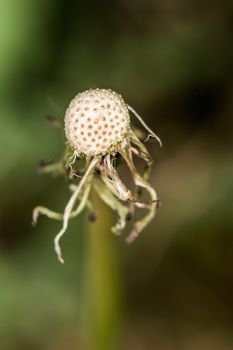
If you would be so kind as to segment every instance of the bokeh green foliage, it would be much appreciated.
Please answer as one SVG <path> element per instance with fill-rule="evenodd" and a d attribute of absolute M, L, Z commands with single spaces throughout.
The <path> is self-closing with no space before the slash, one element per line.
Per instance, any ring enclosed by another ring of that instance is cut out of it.
<path fill-rule="evenodd" d="M 1 108 L 0 127 L 0 195 L 0 348 L 4 350 L 49 349 L 109 348 L 111 343 L 120 349 L 145 349 L 149 348 L 170 349 L 228 349 L 232 348 L 232 287 L 233 275 L 232 200 L 233 188 L 232 147 L 232 5 L 226 1 L 135 1 L 83 2 L 68 0 L 0 1 L 0 104 Z M 143 237 L 130 248 L 109 232 L 110 241 L 106 238 L 112 218 L 104 206 L 99 214 L 100 223 L 106 222 L 105 231 L 91 232 L 85 215 L 72 222 L 62 243 L 66 263 L 63 268 L 56 262 L 52 242 L 60 224 L 41 217 L 35 230 L 30 227 L 32 208 L 39 203 L 61 211 L 69 197 L 66 179 L 38 176 L 37 164 L 40 159 L 56 160 L 64 150 L 64 133 L 47 125 L 43 116 L 50 115 L 62 117 L 69 101 L 77 92 L 92 87 L 106 87 L 118 91 L 146 120 L 163 139 L 164 147 L 161 151 L 153 144 L 148 144 L 156 163 L 152 181 L 162 199 L 162 206 L 155 220 L 145 232 Z M 120 293 L 125 285 L 125 317 L 120 327 Z M 114 298 L 104 310 L 104 299 Z M 104 270 L 105 262 L 110 264 L 110 270 Z M 115 340 L 121 329 L 122 336 Z"/>

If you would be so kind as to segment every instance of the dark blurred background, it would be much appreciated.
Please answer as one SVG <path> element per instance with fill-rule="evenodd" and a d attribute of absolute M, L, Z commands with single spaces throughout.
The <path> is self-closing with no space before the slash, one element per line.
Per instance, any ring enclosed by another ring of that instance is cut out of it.
<path fill-rule="evenodd" d="M 123 349 L 144 350 L 150 349 L 169 350 L 233 350 L 233 208 L 232 115 L 233 109 L 232 56 L 233 6 L 231 1 L 167 0 L 113 0 L 109 1 L 41 0 L 0 0 L 0 7 L 0 160 L 0 350 Z M 52 161 L 60 158 L 64 148 L 64 131 L 50 127 L 45 120 L 46 114 L 63 118 L 66 105 L 80 91 L 95 87 L 112 89 L 122 94 L 125 100 L 136 109 L 162 140 L 164 145 L 161 150 L 154 142 L 148 142 L 148 147 L 156 162 L 151 181 L 163 203 L 155 219 L 133 246 L 127 246 L 122 238 L 114 237 L 110 231 L 112 216 L 104 206 L 96 215 L 107 224 L 103 227 L 87 224 L 86 214 L 71 222 L 68 232 L 62 243 L 66 263 L 63 267 L 57 262 L 53 249 L 53 239 L 61 224 L 42 217 L 36 228 L 31 228 L 31 212 L 34 205 L 41 204 L 62 212 L 69 195 L 66 181 L 59 177 L 39 176 L 36 164 L 42 159 Z"/>

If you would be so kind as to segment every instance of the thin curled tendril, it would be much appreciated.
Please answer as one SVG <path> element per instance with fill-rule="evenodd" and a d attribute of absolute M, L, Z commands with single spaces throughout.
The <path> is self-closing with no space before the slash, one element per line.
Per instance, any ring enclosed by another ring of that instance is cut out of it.
<path fill-rule="evenodd" d="M 55 238 L 54 243 L 55 250 L 59 260 L 61 263 L 65 263 L 61 253 L 61 249 L 59 243 L 59 242 L 61 238 L 64 234 L 68 226 L 69 217 L 80 191 L 88 177 L 91 172 L 92 171 L 99 160 L 99 159 L 94 158 L 87 169 L 85 174 L 81 180 L 76 190 L 72 195 L 65 209 L 63 219 L 63 224 L 62 228 Z"/>
<path fill-rule="evenodd" d="M 162 142 L 158 136 L 150 129 L 140 116 L 130 105 L 127 105 L 129 110 L 130 110 L 139 121 L 149 133 L 149 134 L 146 139 L 145 142 L 151 137 L 155 138 L 158 142 L 161 148 L 162 146 Z"/>

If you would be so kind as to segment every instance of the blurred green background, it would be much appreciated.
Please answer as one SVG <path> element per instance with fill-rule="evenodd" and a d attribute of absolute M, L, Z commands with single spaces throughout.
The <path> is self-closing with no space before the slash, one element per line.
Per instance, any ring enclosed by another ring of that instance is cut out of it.
<path fill-rule="evenodd" d="M 0 350 L 7 350 L 103 350 L 107 349 L 140 350 L 154 349 L 165 350 L 229 350 L 233 348 L 233 165 L 232 159 L 233 93 L 232 71 L 233 6 L 231 1 L 199 0 L 112 0 L 108 1 L 42 0 L 0 0 L 0 160 Z M 62 212 L 69 195 L 66 181 L 59 177 L 39 176 L 36 164 L 41 160 L 58 160 L 64 148 L 64 131 L 50 127 L 45 120 L 46 114 L 63 118 L 67 103 L 80 91 L 95 87 L 110 88 L 122 94 L 126 101 L 136 109 L 163 141 L 164 146 L 161 150 L 154 142 L 148 142 L 148 147 L 156 162 L 151 182 L 158 192 L 162 205 L 155 219 L 136 242 L 130 247 L 125 244 L 124 239 L 115 237 L 109 230 L 114 216 L 100 203 L 96 203 L 98 221 L 92 225 L 88 224 L 86 214 L 71 222 L 62 246 L 66 262 L 63 267 L 58 263 L 53 250 L 53 239 L 61 224 L 41 217 L 36 228 L 31 228 L 31 210 L 39 203 Z"/>

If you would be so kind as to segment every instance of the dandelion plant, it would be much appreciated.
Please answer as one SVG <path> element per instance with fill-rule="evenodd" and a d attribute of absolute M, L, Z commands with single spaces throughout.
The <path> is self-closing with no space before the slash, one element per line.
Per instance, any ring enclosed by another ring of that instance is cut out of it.
<path fill-rule="evenodd" d="M 128 243 L 132 243 L 153 218 L 159 201 L 156 192 L 148 182 L 151 168 L 153 162 L 149 153 L 130 123 L 130 111 L 149 133 L 148 138 L 153 137 L 162 145 L 159 138 L 145 123 L 132 107 L 125 103 L 121 95 L 109 89 L 90 89 L 76 95 L 67 108 L 65 115 L 66 150 L 60 162 L 50 165 L 44 165 L 44 171 L 62 173 L 68 175 L 72 181 L 70 187 L 72 193 L 63 213 L 59 213 L 42 206 L 37 206 L 33 211 L 33 223 L 36 224 L 39 214 L 43 214 L 53 219 L 62 220 L 63 224 L 54 241 L 55 250 L 60 262 L 64 263 L 59 242 L 61 238 L 67 230 L 69 219 L 77 216 L 86 207 L 91 208 L 90 193 L 92 187 L 104 202 L 112 209 L 117 212 L 117 223 L 111 230 L 119 235 L 126 226 L 127 220 L 132 214 L 136 208 L 147 208 L 147 214 L 133 224 L 133 228 L 127 239 Z M 116 169 L 117 159 L 126 163 L 130 171 L 135 187 L 135 194 L 127 187 L 120 177 Z M 133 154 L 144 160 L 146 165 L 142 176 L 136 169 L 133 159 Z M 148 193 L 148 200 L 142 200 L 140 194 L 143 189 Z"/>

